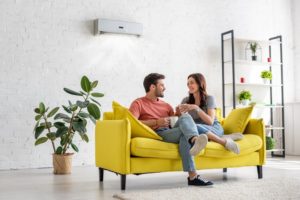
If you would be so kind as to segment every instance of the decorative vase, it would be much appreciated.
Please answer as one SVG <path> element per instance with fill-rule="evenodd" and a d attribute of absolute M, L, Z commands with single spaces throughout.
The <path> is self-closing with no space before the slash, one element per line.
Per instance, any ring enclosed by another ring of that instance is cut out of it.
<path fill-rule="evenodd" d="M 252 56 L 252 61 L 256 61 L 257 60 L 257 56 L 255 55 L 256 56 Z"/>
<path fill-rule="evenodd" d="M 53 173 L 56 174 L 70 174 L 72 170 L 72 159 L 73 153 L 67 153 L 62 155 L 58 154 L 53 154 L 53 169 L 54 169 Z"/>
<path fill-rule="evenodd" d="M 248 106 L 250 101 L 248 100 L 250 99 L 243 99 L 245 100 L 241 100 L 241 104 L 244 106 Z"/>

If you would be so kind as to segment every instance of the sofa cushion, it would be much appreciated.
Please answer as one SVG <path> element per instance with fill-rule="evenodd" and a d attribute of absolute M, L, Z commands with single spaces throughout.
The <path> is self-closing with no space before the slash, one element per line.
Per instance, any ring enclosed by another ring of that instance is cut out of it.
<path fill-rule="evenodd" d="M 179 152 L 179 149 L 178 144 L 170 143 L 165 142 L 147 138 L 136 137 L 131 140 L 131 155 L 141 157 L 155 158 L 176 159 L 181 159 Z M 201 151 L 199 155 L 201 155 L 205 152 Z"/>
<path fill-rule="evenodd" d="M 251 134 L 245 134 L 243 139 L 239 141 L 235 141 L 239 144 L 240 148 L 240 154 L 238 155 L 245 155 L 258 150 L 262 147 L 262 140 L 259 136 Z M 217 143 L 213 142 L 208 142 L 207 147 L 206 145 L 205 151 L 203 156 L 206 157 L 225 158 L 235 157 L 237 155 L 227 150 L 221 145 Z"/>
<path fill-rule="evenodd" d="M 239 133 L 243 133 L 250 119 L 253 108 L 253 106 L 248 106 L 250 107 L 243 108 L 233 109 L 225 119 L 223 120 L 222 125 L 224 130 L 224 134 Z"/>
<path fill-rule="evenodd" d="M 126 108 L 117 103 L 118 102 L 113 101 L 112 106 L 113 107 L 114 119 L 124 119 L 128 118 L 130 122 L 131 128 L 131 135 L 133 138 L 136 137 L 152 138 L 153 139 L 162 140 L 162 138 L 154 131 L 149 127 L 145 125 L 133 116 L 130 111 Z"/>

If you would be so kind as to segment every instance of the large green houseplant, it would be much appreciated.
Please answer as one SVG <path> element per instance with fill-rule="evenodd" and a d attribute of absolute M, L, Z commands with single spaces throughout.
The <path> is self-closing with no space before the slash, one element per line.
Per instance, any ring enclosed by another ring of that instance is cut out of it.
<path fill-rule="evenodd" d="M 71 172 L 71 162 L 73 153 L 69 152 L 70 147 L 76 152 L 80 151 L 77 146 L 73 141 L 75 135 L 79 135 L 84 142 L 89 142 L 89 138 L 87 134 L 87 128 L 86 130 L 87 121 L 90 120 L 95 124 L 97 119 L 99 119 L 101 115 L 100 109 L 101 105 L 95 98 L 99 98 L 105 95 L 94 91 L 98 84 L 98 81 L 91 82 L 85 75 L 81 79 L 81 87 L 83 91 L 78 92 L 67 88 L 62 89 L 67 93 L 82 98 L 74 103 L 69 100 L 67 105 L 62 105 L 64 112 L 59 112 L 59 106 L 51 109 L 41 102 L 38 107 L 34 109 L 36 124 L 34 128 L 35 146 L 50 141 L 53 151 L 53 165 L 55 174 L 63 174 Z"/>

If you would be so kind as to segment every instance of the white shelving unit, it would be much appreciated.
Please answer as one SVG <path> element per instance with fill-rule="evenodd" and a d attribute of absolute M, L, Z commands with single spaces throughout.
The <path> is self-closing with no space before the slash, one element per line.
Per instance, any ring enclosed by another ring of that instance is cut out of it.
<path fill-rule="evenodd" d="M 265 99 L 260 99 L 257 95 L 255 101 L 261 102 L 255 105 L 255 110 L 264 109 L 269 109 L 269 123 L 266 123 L 266 135 L 275 138 L 278 145 L 273 149 L 268 151 L 273 156 L 285 157 L 285 136 L 284 113 L 284 95 L 283 72 L 282 49 L 282 37 L 280 36 L 273 37 L 268 40 L 259 40 L 240 38 L 235 38 L 233 29 L 221 34 L 222 54 L 222 72 L 223 116 L 225 117 L 226 113 L 231 109 L 243 107 L 243 106 L 237 104 L 237 97 L 238 91 L 244 90 L 248 90 L 252 93 L 262 89 Z M 249 60 L 247 52 L 247 45 L 254 42 L 258 43 L 261 50 L 260 60 L 256 61 Z M 250 78 L 259 77 L 256 72 L 259 70 L 268 70 L 272 72 L 273 78 L 269 83 L 265 84 L 256 79 L 254 81 Z M 251 77 L 245 82 L 239 82 L 238 78 L 241 77 L 241 74 Z M 274 94 L 275 90 L 280 98 L 279 102 L 275 102 Z M 278 122 L 278 116 L 281 118 L 280 123 L 276 125 L 274 116 Z M 278 54 L 273 54 L 272 49 L 279 49 Z M 227 68 L 231 69 L 231 73 L 224 73 Z M 274 137 L 275 132 L 281 136 L 277 138 Z M 232 95 L 232 99 L 228 100 L 228 96 Z M 279 110 L 281 114 L 274 115 Z M 239 70 L 243 70 L 248 72 L 239 72 Z M 243 48 L 245 52 L 241 52 L 241 48 Z M 277 80 L 273 79 L 276 74 Z M 267 52 L 263 55 L 262 51 Z M 280 59 L 275 60 L 276 57 Z M 227 77 L 229 74 L 231 77 Z"/>

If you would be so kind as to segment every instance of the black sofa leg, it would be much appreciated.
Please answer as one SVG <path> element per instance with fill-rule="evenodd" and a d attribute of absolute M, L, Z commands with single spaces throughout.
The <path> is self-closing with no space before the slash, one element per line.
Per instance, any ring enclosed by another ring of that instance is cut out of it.
<path fill-rule="evenodd" d="M 121 190 L 125 190 L 126 186 L 126 175 L 122 175 L 121 173 Z"/>
<path fill-rule="evenodd" d="M 223 168 L 223 172 L 226 173 L 227 172 L 227 168 Z"/>
<path fill-rule="evenodd" d="M 103 182 L 104 170 L 103 168 L 99 168 L 99 181 L 102 182 Z"/>
<path fill-rule="evenodd" d="M 258 179 L 259 178 L 260 180 L 263 176 L 263 171 L 262 166 L 257 166 Z"/>

